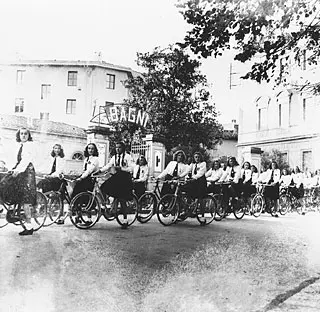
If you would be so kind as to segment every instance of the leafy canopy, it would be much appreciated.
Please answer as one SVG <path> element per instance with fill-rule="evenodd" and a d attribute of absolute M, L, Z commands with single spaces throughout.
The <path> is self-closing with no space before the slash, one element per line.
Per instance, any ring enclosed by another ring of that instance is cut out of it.
<path fill-rule="evenodd" d="M 188 1 L 181 0 L 178 5 L 186 21 L 192 25 L 192 29 L 187 33 L 183 47 L 189 47 L 195 53 L 205 58 L 212 56 L 216 57 L 220 55 L 227 49 L 235 48 L 236 52 L 235 59 L 242 62 L 253 61 L 253 65 L 243 78 L 255 80 L 259 83 L 263 80 L 269 81 L 272 76 L 277 84 L 286 83 L 286 76 L 292 58 L 299 61 L 307 52 L 307 63 L 316 65 L 320 54 L 320 21 L 319 17 L 320 9 L 320 2 L 316 0 L 201 0 Z M 311 86 L 319 91 L 319 84 Z"/>
<path fill-rule="evenodd" d="M 222 133 L 222 127 L 217 123 L 215 107 L 212 102 L 207 86 L 206 78 L 199 71 L 200 63 L 196 60 L 191 59 L 189 55 L 182 49 L 176 46 L 171 46 L 164 49 L 156 48 L 152 53 L 138 53 L 137 64 L 143 69 L 143 73 L 126 81 L 125 85 L 130 90 L 130 98 L 126 101 L 128 105 L 142 109 L 148 112 L 150 118 L 148 131 L 152 132 L 156 136 L 161 137 L 167 149 L 170 150 L 174 147 L 180 145 L 205 146 L 209 148 L 213 147 L 220 140 Z"/>

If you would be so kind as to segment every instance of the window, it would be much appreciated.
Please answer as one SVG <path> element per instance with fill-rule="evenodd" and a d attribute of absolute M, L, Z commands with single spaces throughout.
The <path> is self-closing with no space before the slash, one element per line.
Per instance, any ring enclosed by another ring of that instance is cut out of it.
<path fill-rule="evenodd" d="M 312 168 L 312 151 L 303 151 L 302 154 L 302 169 L 304 172 L 307 167 L 308 169 Z"/>
<path fill-rule="evenodd" d="M 49 120 L 49 113 L 40 112 L 40 119 L 43 120 Z"/>
<path fill-rule="evenodd" d="M 259 108 L 258 111 L 258 130 L 261 130 L 266 129 L 267 123 L 266 124 L 266 119 L 267 109 L 265 108 Z"/>
<path fill-rule="evenodd" d="M 16 83 L 19 85 L 23 84 L 24 77 L 25 71 L 26 70 L 17 70 L 16 77 Z"/>
<path fill-rule="evenodd" d="M 67 81 L 68 86 L 77 86 L 77 73 L 79 72 L 75 71 L 68 71 L 68 83 Z"/>
<path fill-rule="evenodd" d="M 286 152 L 284 152 L 280 154 L 281 163 L 282 162 L 284 162 L 288 164 L 288 153 Z"/>
<path fill-rule="evenodd" d="M 75 160 L 82 161 L 84 159 L 84 155 L 80 152 L 77 152 L 73 154 L 72 159 Z"/>
<path fill-rule="evenodd" d="M 306 109 L 306 100 L 304 97 L 303 102 L 303 121 L 306 121 L 306 112 L 307 114 Z"/>
<path fill-rule="evenodd" d="M 20 113 L 24 112 L 24 99 L 22 98 L 16 98 L 15 101 L 15 113 Z"/>
<path fill-rule="evenodd" d="M 106 88 L 109 89 L 115 89 L 115 75 L 109 74 L 107 74 L 106 77 Z"/>
<path fill-rule="evenodd" d="M 66 114 L 73 114 L 73 116 L 76 112 L 76 100 L 74 99 L 69 99 L 67 100 L 66 109 Z"/>
<path fill-rule="evenodd" d="M 283 126 L 282 125 L 282 110 L 281 112 L 282 108 L 280 103 L 279 105 L 278 108 L 279 109 L 278 113 L 279 123 L 279 127 Z"/>
<path fill-rule="evenodd" d="M 42 84 L 41 87 L 41 99 L 48 99 L 50 97 L 51 91 L 51 85 Z"/>

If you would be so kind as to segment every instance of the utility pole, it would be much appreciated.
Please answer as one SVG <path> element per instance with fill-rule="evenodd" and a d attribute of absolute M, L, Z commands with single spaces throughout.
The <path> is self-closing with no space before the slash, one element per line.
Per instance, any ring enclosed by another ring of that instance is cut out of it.
<path fill-rule="evenodd" d="M 229 87 L 231 91 L 232 87 L 240 86 L 238 85 L 240 84 L 235 84 L 234 81 L 233 77 L 234 75 L 238 75 L 241 73 L 237 72 L 233 72 L 233 68 L 232 63 L 230 63 L 229 70 Z"/>

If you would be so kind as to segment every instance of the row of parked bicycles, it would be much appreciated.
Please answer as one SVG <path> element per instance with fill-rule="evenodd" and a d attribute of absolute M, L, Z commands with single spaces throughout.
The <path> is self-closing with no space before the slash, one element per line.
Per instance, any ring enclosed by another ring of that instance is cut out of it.
<path fill-rule="evenodd" d="M 214 221 L 220 221 L 232 213 L 236 219 L 241 219 L 247 214 L 258 218 L 263 211 L 275 216 L 279 214 L 284 215 L 289 212 L 296 211 L 300 214 L 304 213 L 307 209 L 320 211 L 320 200 L 315 191 L 307 193 L 302 202 L 291 195 L 290 186 L 280 193 L 279 205 L 264 196 L 265 188 L 269 186 L 261 183 L 256 184 L 256 192 L 249 197 L 244 197 L 243 193 L 239 198 L 226 198 L 223 192 L 224 186 L 231 183 L 226 182 L 218 183 L 220 191 L 216 194 L 208 194 L 200 199 L 193 199 L 182 191 L 182 186 L 189 182 L 176 180 L 163 182 L 173 184 L 175 193 L 160 197 L 159 180 L 152 179 L 154 186 L 152 190 L 146 192 L 138 199 L 134 194 L 131 199 L 110 198 L 103 195 L 100 189 L 99 177 L 93 177 L 95 184 L 92 192 L 82 192 L 71 199 L 67 185 L 73 182 L 71 178 L 63 177 L 60 189 L 56 192 L 52 191 L 44 193 L 37 191 L 37 204 L 32 207 L 31 216 L 32 228 L 36 231 L 43 227 L 50 226 L 59 220 L 63 220 L 69 217 L 73 225 L 80 229 L 88 229 L 94 226 L 102 217 L 109 221 L 115 220 L 121 225 L 131 225 L 137 220 L 141 223 L 147 223 L 155 214 L 161 224 L 166 226 L 181 222 L 189 218 L 196 218 L 200 225 L 207 225 Z M 12 205 L 0 199 L 0 228 L 10 223 L 23 226 L 25 219 L 25 213 L 21 204 Z"/>

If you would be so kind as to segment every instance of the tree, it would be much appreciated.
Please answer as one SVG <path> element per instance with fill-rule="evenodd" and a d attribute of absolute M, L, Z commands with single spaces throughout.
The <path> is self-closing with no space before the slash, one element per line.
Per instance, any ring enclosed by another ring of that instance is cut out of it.
<path fill-rule="evenodd" d="M 309 64 L 316 64 L 320 55 L 320 5 L 319 0 L 202 0 L 186 1 L 181 0 L 179 6 L 186 21 L 194 27 L 186 35 L 183 47 L 189 47 L 194 53 L 206 58 L 212 55 L 216 57 L 223 54 L 225 50 L 233 48 L 237 51 L 234 59 L 242 62 L 253 61 L 253 65 L 243 78 L 256 80 L 258 82 L 264 80 L 269 82 L 272 77 L 276 84 L 286 84 L 289 73 L 290 60 L 291 56 L 298 62 L 304 57 Z M 309 86 L 313 91 L 320 92 L 320 82 L 316 83 L 306 83 L 304 87 Z"/>
<path fill-rule="evenodd" d="M 207 86 L 206 78 L 199 71 L 200 63 L 196 60 L 191 59 L 189 55 L 181 48 L 175 46 L 171 46 L 165 49 L 156 48 L 152 53 L 138 53 L 138 57 L 137 64 L 142 67 L 143 73 L 136 77 L 132 77 L 124 83 L 129 90 L 130 98 L 125 102 L 130 106 L 138 108 L 148 112 L 150 119 L 148 130 L 156 136 L 161 137 L 167 149 L 170 150 L 174 147 L 179 145 L 186 146 L 190 145 L 199 147 L 201 145 L 211 148 L 220 141 L 222 134 L 222 127 L 216 120 L 217 114 L 209 92 Z"/>
<path fill-rule="evenodd" d="M 268 169 L 272 161 L 274 161 L 277 163 L 280 170 L 285 169 L 289 169 L 289 164 L 284 160 L 283 155 L 280 150 L 274 149 L 273 149 L 269 152 L 264 152 L 261 156 L 261 167 L 265 169 Z"/>

